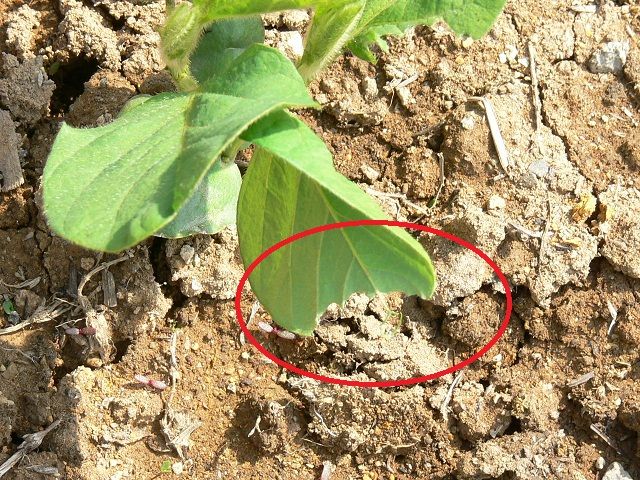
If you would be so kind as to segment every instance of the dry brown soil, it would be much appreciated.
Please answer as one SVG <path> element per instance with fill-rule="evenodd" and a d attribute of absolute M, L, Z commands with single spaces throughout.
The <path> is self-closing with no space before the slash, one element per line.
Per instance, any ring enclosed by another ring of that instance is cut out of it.
<path fill-rule="evenodd" d="M 173 89 L 158 52 L 155 29 L 164 17 L 163 5 L 154 1 L 0 0 L 0 109 L 14 122 L 0 131 L 0 151 L 20 159 L 25 184 L 0 196 L 0 295 L 14 304 L 21 321 L 43 320 L 17 332 L 0 334 L 0 464 L 16 451 L 23 435 L 37 432 L 59 419 L 61 424 L 3 478 L 93 480 L 146 479 L 185 476 L 200 479 L 318 479 L 324 467 L 333 479 L 623 479 L 608 469 L 624 468 L 632 478 L 640 479 L 640 6 L 637 1 L 511 1 L 489 35 L 476 43 L 455 37 L 443 26 L 415 29 L 372 66 L 345 54 L 311 89 L 325 111 L 301 113 L 330 147 L 338 170 L 359 184 L 383 205 L 389 216 L 442 228 L 478 245 L 498 263 L 510 280 L 515 312 L 505 336 L 484 358 L 457 374 L 411 387 L 380 390 L 327 385 L 291 374 L 267 360 L 241 337 L 233 309 L 234 288 L 241 274 L 234 231 L 176 241 L 154 239 L 125 253 L 122 261 L 90 275 L 93 269 L 116 258 L 79 249 L 50 234 L 39 201 L 40 175 L 60 122 L 86 127 L 109 123 L 132 95 Z M 361 380 L 383 380 L 429 373 L 466 359 L 492 337 L 504 311 L 506 295 L 490 270 L 471 253 L 437 237 L 420 236 L 437 267 L 441 285 L 431 302 L 394 295 L 374 297 L 354 296 L 344 308 L 331 308 L 313 337 L 292 342 L 255 333 L 275 353 L 310 370 Z M 270 42 L 285 48 L 305 25 L 306 13 L 268 18 Z M 507 166 L 500 164 L 481 104 L 469 98 L 484 95 L 493 105 L 510 158 Z M 626 53 L 615 72 L 595 73 L 591 58 L 613 41 Z M 73 337 L 63 333 L 69 325 L 96 327 L 98 337 Z M 165 391 L 146 388 L 133 378 L 137 374 L 171 383 Z M 440 177 L 438 154 L 444 159 L 445 186 L 433 207 Z M 533 88 L 530 47 L 535 52 L 538 89 Z M 248 292 L 242 302 L 247 316 L 255 300 Z M 0 330 L 10 326 L 10 317 L 0 314 Z M 269 321 L 267 314 L 258 308 L 256 319 Z M 89 274 L 90 278 L 78 296 L 78 285 Z"/>

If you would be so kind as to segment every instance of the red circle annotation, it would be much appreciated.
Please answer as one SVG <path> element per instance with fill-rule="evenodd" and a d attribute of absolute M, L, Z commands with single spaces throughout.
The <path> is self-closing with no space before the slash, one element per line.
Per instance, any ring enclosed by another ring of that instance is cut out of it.
<path fill-rule="evenodd" d="M 321 381 L 340 385 L 370 388 L 385 388 L 419 384 L 458 371 L 476 361 L 488 352 L 500 339 L 508 327 L 512 311 L 512 297 L 509 283 L 505 275 L 491 258 L 476 246 L 452 234 L 427 226 L 412 223 L 386 220 L 359 220 L 323 225 L 301 232 L 279 242 L 266 250 L 255 259 L 246 269 L 236 289 L 235 305 L 237 320 L 247 340 L 268 358 L 285 369 L 306 377 Z M 423 376 L 386 381 L 361 381 L 325 376 L 302 369 L 276 356 L 263 346 L 252 334 L 248 328 L 242 314 L 241 302 L 243 289 L 251 274 L 268 256 L 289 244 L 308 236 L 327 231 L 342 228 L 362 227 L 363 226 L 380 226 L 399 227 L 414 230 L 418 230 L 437 235 L 454 242 L 472 251 L 481 258 L 493 269 L 503 286 L 506 298 L 505 315 L 495 335 L 480 349 L 470 357 L 448 368 Z"/>

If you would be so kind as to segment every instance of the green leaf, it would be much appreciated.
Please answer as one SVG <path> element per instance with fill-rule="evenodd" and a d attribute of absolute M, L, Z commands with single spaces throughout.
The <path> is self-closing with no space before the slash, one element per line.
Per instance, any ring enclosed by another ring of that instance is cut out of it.
<path fill-rule="evenodd" d="M 227 226 L 235 223 L 237 202 L 240 190 L 242 179 L 239 169 L 235 164 L 217 161 L 197 187 L 195 191 L 171 222 L 155 235 L 168 238 L 181 238 L 196 234 L 213 234 L 217 233 Z"/>
<path fill-rule="evenodd" d="M 241 183 L 241 175 L 236 165 L 217 161 L 207 175 L 198 185 L 192 195 L 181 208 L 175 218 L 155 235 L 170 238 L 180 238 L 195 234 L 215 234 L 225 227 L 235 222 L 237 201 Z M 234 61 L 250 46 L 264 42 L 264 29 L 260 16 L 254 16 L 217 21 L 207 29 L 191 59 L 190 66 L 192 74 L 199 83 L 205 83 L 213 77 L 223 75 L 232 69 Z"/>
<path fill-rule="evenodd" d="M 172 464 L 171 460 L 166 460 L 161 463 L 160 471 L 163 473 L 171 473 L 172 469 Z"/>
<path fill-rule="evenodd" d="M 237 17 L 251 15 L 259 15 L 265 13 L 282 11 L 296 9 L 301 9 L 314 7 L 321 3 L 328 3 L 333 0 L 236 0 L 232 1 L 226 0 L 193 0 L 193 5 L 199 10 L 201 18 L 207 21 L 215 21 L 220 19 Z"/>
<path fill-rule="evenodd" d="M 171 221 L 221 154 L 246 129 L 257 120 L 274 111 L 291 106 L 315 106 L 294 66 L 276 50 L 260 45 L 254 45 L 238 57 L 225 72 L 213 77 L 206 85 L 206 90 L 189 94 L 161 94 L 146 101 L 116 119 L 113 123 L 93 129 L 76 129 L 64 124 L 57 137 L 43 173 L 45 212 L 51 228 L 59 235 L 86 248 L 114 252 L 130 247 L 155 233 Z"/>
<path fill-rule="evenodd" d="M 368 0 L 361 20 L 359 25 L 357 34 L 348 46 L 354 53 L 368 60 L 375 58 L 368 46 L 375 43 L 385 35 L 397 35 L 399 31 L 403 31 L 410 27 L 418 25 L 431 25 L 440 20 L 444 20 L 454 32 L 460 35 L 467 35 L 477 39 L 483 36 L 491 27 L 505 5 L 506 0 L 398 0 L 390 2 L 383 0 Z M 385 3 L 390 4 L 385 8 Z"/>
<path fill-rule="evenodd" d="M 193 0 L 202 21 L 216 21 L 222 19 L 295 9 L 314 8 L 313 22 L 307 37 L 305 52 L 299 66 L 299 70 L 305 81 L 310 81 L 341 52 L 342 48 L 350 39 L 359 23 L 360 16 L 365 6 L 365 0 L 239 0 L 231 2 L 227 0 Z"/>
<path fill-rule="evenodd" d="M 197 48 L 191 56 L 190 62 L 192 75 L 201 83 L 205 82 L 212 76 L 228 69 L 236 58 L 252 45 L 264 43 L 264 29 L 261 18 L 256 16 L 234 18 L 218 21 L 209 26 L 200 40 Z"/>
<path fill-rule="evenodd" d="M 299 72 L 307 82 L 311 81 L 342 52 L 343 47 L 347 44 L 354 34 L 364 7 L 365 2 L 361 0 L 343 0 L 336 1 L 319 2 L 315 12 L 312 24 L 305 43 L 305 51 L 298 67 Z"/>
<path fill-rule="evenodd" d="M 14 305 L 10 299 L 5 299 L 2 303 L 3 311 L 4 309 L 5 314 L 9 314 L 16 311 L 15 310 Z"/>
<path fill-rule="evenodd" d="M 190 2 L 183 2 L 173 7 L 167 6 L 167 17 L 164 24 L 159 31 L 161 42 L 162 55 L 167 67 L 172 74 L 175 82 L 180 86 L 183 91 L 195 89 L 196 83 L 189 71 L 189 60 L 192 53 L 197 47 L 203 29 L 206 24 L 200 17 L 200 13 Z"/>
<path fill-rule="evenodd" d="M 416 240 L 400 228 L 378 226 L 374 227 L 356 227 L 329 231 L 304 238 L 277 251 L 262 262 L 250 277 L 252 289 L 276 322 L 288 330 L 305 335 L 312 334 L 319 317 L 331 303 L 343 303 L 353 291 L 368 293 L 398 291 L 430 297 L 435 287 L 435 273 L 429 257 Z M 252 126 L 242 137 L 260 147 L 254 155 L 243 181 L 238 208 L 238 228 L 241 252 L 245 265 L 249 265 L 262 252 L 279 241 L 296 233 L 319 225 L 361 219 L 381 219 L 385 217 L 378 205 L 357 186 L 335 171 L 330 154 L 320 139 L 298 119 L 284 112 L 277 112 Z"/>

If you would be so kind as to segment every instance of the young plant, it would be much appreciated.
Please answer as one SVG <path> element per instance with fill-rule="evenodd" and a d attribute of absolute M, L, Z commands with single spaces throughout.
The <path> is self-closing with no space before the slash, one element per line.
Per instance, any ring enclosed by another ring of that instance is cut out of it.
<path fill-rule="evenodd" d="M 163 55 L 180 91 L 133 99 L 114 122 L 94 129 L 77 129 L 63 124 L 55 142 L 43 174 L 45 212 L 53 232 L 89 249 L 118 253 L 153 235 L 176 238 L 198 233 L 213 234 L 236 221 L 243 261 L 248 266 L 261 252 L 284 238 L 316 226 L 343 221 L 385 218 L 383 212 L 369 196 L 335 170 L 327 146 L 289 109 L 318 107 L 305 88 L 345 47 L 366 60 L 375 61 L 370 45 L 376 43 L 385 49 L 384 36 L 400 34 L 410 26 L 429 25 L 442 18 L 457 33 L 477 38 L 487 32 L 506 0 L 195 0 L 169 7 L 167 20 L 161 31 Z M 429 298 L 435 287 L 435 273 L 428 256 L 415 239 L 401 229 L 385 227 L 360 227 L 327 231 L 290 244 L 265 259 L 249 278 L 253 291 L 278 324 L 289 331 L 305 335 L 311 334 L 321 313 L 332 303 L 342 304 L 351 293 L 400 291 Z M 305 41 L 305 52 L 297 67 L 277 51 L 263 45 L 264 34 L 260 13 L 312 7 L 315 13 Z M 253 143 L 256 149 L 244 178 L 233 161 L 239 150 Z"/>

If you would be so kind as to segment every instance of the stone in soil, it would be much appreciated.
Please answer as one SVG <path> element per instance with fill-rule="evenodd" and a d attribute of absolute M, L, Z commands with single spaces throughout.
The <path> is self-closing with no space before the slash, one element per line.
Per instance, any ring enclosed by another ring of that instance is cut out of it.
<path fill-rule="evenodd" d="M 602 480 L 634 480 L 619 462 L 613 462 L 602 478 Z"/>
<path fill-rule="evenodd" d="M 304 52 L 304 41 L 302 35 L 297 31 L 289 31 L 267 30 L 265 33 L 265 43 L 270 46 L 280 50 L 286 57 L 295 62 L 299 61 Z"/>
<path fill-rule="evenodd" d="M 589 68 L 592 73 L 605 74 L 610 73 L 617 74 L 621 72 L 626 63 L 628 54 L 630 49 L 629 41 L 622 42 L 608 42 L 601 46 L 601 48 L 594 52 L 589 62 Z"/>

